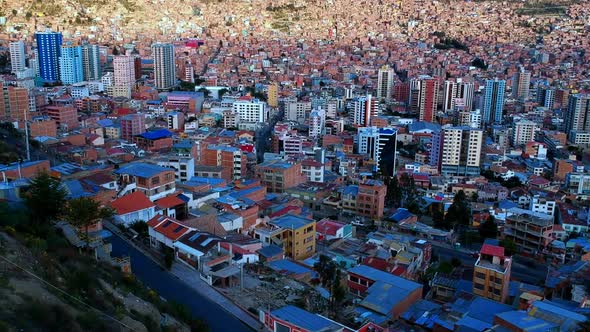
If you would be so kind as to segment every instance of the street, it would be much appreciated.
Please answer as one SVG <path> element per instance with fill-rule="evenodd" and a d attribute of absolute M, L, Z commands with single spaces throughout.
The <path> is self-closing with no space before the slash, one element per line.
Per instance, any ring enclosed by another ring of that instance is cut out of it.
<path fill-rule="evenodd" d="M 191 311 L 196 318 L 203 319 L 212 331 L 251 331 L 248 327 L 219 305 L 211 301 L 189 287 L 185 283 L 173 276 L 168 272 L 161 269 L 158 265 L 121 239 L 116 235 L 111 237 L 111 241 L 113 249 L 112 255 L 117 257 L 129 255 L 131 259 L 131 266 L 133 274 L 147 286 L 154 290 L 161 296 L 169 301 L 175 301 L 186 305 Z"/>
<path fill-rule="evenodd" d="M 526 264 L 524 259 L 518 256 L 514 256 L 512 261 L 511 278 L 513 280 L 520 281 L 534 285 L 538 285 L 541 280 L 545 280 L 547 273 L 547 266 L 537 263 L 530 263 Z M 433 243 L 433 257 L 437 256 L 440 261 L 449 261 L 453 258 L 458 258 L 465 267 L 473 267 L 476 261 L 476 258 L 472 257 L 471 254 L 463 250 L 459 250 L 440 245 L 436 243 Z"/>

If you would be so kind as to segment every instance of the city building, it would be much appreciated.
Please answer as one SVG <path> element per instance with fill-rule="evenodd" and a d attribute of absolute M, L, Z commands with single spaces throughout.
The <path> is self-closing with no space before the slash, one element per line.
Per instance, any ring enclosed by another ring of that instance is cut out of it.
<path fill-rule="evenodd" d="M 154 61 L 154 67 L 155 87 L 160 90 L 166 90 L 170 89 L 176 85 L 175 56 L 173 44 L 164 44 L 158 43 L 153 45 L 152 46 L 152 54 Z"/>
<path fill-rule="evenodd" d="M 175 181 L 175 173 L 173 169 L 163 167 L 156 165 L 145 163 L 137 162 L 126 164 L 113 172 L 119 176 L 118 182 L 121 189 L 118 194 L 119 197 L 123 196 L 128 193 L 139 191 L 146 195 L 150 201 L 154 201 L 175 192 L 176 188 Z"/>
<path fill-rule="evenodd" d="M 428 76 L 421 76 L 420 78 L 412 80 L 410 83 L 410 102 L 411 110 L 419 114 L 419 121 L 434 122 L 435 120 L 437 108 L 439 92 L 439 80 Z"/>
<path fill-rule="evenodd" d="M 552 217 L 555 217 L 556 202 L 555 200 L 549 199 L 540 195 L 535 195 L 531 198 L 530 205 L 530 210 L 534 212 L 543 213 Z"/>
<path fill-rule="evenodd" d="M 514 124 L 512 144 L 516 147 L 526 144 L 534 140 L 537 133 L 540 129 L 539 125 L 533 121 L 527 120 L 520 120 Z"/>
<path fill-rule="evenodd" d="M 48 31 L 35 33 L 35 37 L 37 46 L 38 58 L 37 56 L 40 76 L 43 80 L 49 82 L 54 82 L 59 80 L 59 60 L 62 42 L 62 34 L 58 32 L 54 32 L 50 30 L 46 30 Z"/>
<path fill-rule="evenodd" d="M 174 169 L 175 173 L 175 177 L 177 181 L 184 182 L 189 180 L 194 177 L 195 173 L 195 163 L 194 158 L 175 155 L 165 157 L 157 162 L 158 165 L 164 167 Z"/>
<path fill-rule="evenodd" d="M 302 173 L 301 164 L 297 163 L 292 164 L 278 159 L 266 161 L 256 166 L 255 172 L 257 178 L 261 180 L 261 183 L 267 187 L 269 192 L 274 193 L 283 193 L 287 189 L 299 185 L 307 180 L 306 176 Z"/>
<path fill-rule="evenodd" d="M 239 115 L 239 123 L 240 129 L 247 129 L 245 130 L 255 129 L 257 124 L 266 122 L 268 118 L 268 111 L 266 105 L 266 103 L 257 99 L 241 99 L 234 102 L 232 108 L 235 113 Z"/>
<path fill-rule="evenodd" d="M 69 85 L 80 82 L 84 81 L 84 71 L 82 54 L 82 50 L 80 46 L 74 46 L 70 44 L 66 45 L 62 45 L 59 59 L 60 79 L 63 85 Z"/>
<path fill-rule="evenodd" d="M 324 132 L 325 123 L 326 117 L 326 112 L 322 109 L 311 111 L 309 121 L 309 137 L 316 138 L 320 137 Z"/>
<path fill-rule="evenodd" d="M 316 223 L 314 220 L 305 218 L 297 215 L 287 214 L 286 215 L 276 218 L 270 220 L 269 224 L 278 227 L 278 231 L 273 231 L 273 242 L 283 248 L 286 256 L 296 260 L 302 260 L 310 257 L 314 255 L 316 250 Z"/>
<path fill-rule="evenodd" d="M 0 100 L 0 120 L 10 120 L 15 121 L 24 120 L 27 112 L 29 112 L 29 89 L 12 86 L 7 86 L 0 82 L 0 91 L 2 94 Z"/>
<path fill-rule="evenodd" d="M 357 214 L 376 220 L 380 220 L 382 218 L 384 209 L 385 197 L 387 192 L 387 188 L 382 181 L 368 179 L 363 181 L 358 184 L 358 190 L 356 208 Z"/>
<path fill-rule="evenodd" d="M 473 277 L 473 293 L 480 296 L 504 303 L 508 298 L 510 285 L 511 265 L 511 257 L 505 257 L 504 248 L 500 246 L 485 243 L 481 248 L 478 259 L 475 263 Z"/>
<path fill-rule="evenodd" d="M 10 54 L 11 70 L 12 73 L 15 74 L 21 71 L 25 70 L 26 64 L 26 58 L 25 47 L 24 42 L 19 40 L 19 41 L 10 42 L 9 47 Z"/>
<path fill-rule="evenodd" d="M 298 122 L 303 123 L 308 117 L 311 112 L 312 107 L 311 102 L 305 101 L 295 101 L 293 102 L 286 103 L 285 108 L 285 116 L 287 120 L 297 121 Z"/>
<path fill-rule="evenodd" d="M 279 87 L 277 83 L 273 83 L 268 86 L 268 93 L 267 91 L 268 98 L 267 102 L 270 107 L 277 107 L 279 106 L 278 97 Z"/>
<path fill-rule="evenodd" d="M 371 118 L 378 115 L 378 101 L 372 97 L 369 93 L 367 96 L 354 98 L 351 102 L 352 109 L 350 113 L 351 119 L 350 119 L 352 124 L 360 127 L 364 127 L 369 126 L 371 122 Z"/>
<path fill-rule="evenodd" d="M 567 173 L 565 179 L 565 188 L 571 193 L 580 196 L 586 196 L 590 195 L 590 173 Z"/>
<path fill-rule="evenodd" d="M 555 102 L 555 89 L 549 87 L 544 85 L 539 85 L 537 88 L 537 103 L 541 106 L 551 110 L 554 108 Z"/>
<path fill-rule="evenodd" d="M 565 114 L 564 129 L 570 141 L 574 143 L 576 134 L 586 133 L 590 133 L 590 94 L 574 94 L 569 96 L 567 108 Z"/>
<path fill-rule="evenodd" d="M 531 74 L 530 72 L 524 70 L 524 68 L 520 67 L 519 71 L 515 73 L 513 77 L 512 84 L 512 97 L 517 100 L 524 101 L 528 98 L 529 94 Z"/>
<path fill-rule="evenodd" d="M 100 50 L 99 45 L 85 44 L 81 45 L 82 51 L 83 76 L 85 81 L 100 80 L 102 75 L 102 67 L 100 59 Z"/>
<path fill-rule="evenodd" d="M 379 100 L 387 100 L 387 101 L 391 100 L 395 75 L 394 69 L 386 65 L 379 69 L 378 74 L 378 78 L 376 98 Z"/>
<path fill-rule="evenodd" d="M 553 240 L 552 234 L 553 230 L 554 218 L 546 214 L 517 208 L 513 208 L 507 216 L 504 227 L 504 233 L 505 237 L 513 241 L 520 251 L 534 254 L 543 251 Z"/>
<path fill-rule="evenodd" d="M 70 105 L 62 106 L 52 106 L 54 105 L 45 107 L 45 112 L 47 116 L 54 120 L 59 128 L 63 130 L 70 130 L 79 126 L 78 117 L 77 111 L 75 107 Z"/>
<path fill-rule="evenodd" d="M 430 158 L 430 162 L 432 166 L 436 166 L 442 174 L 449 175 L 472 175 L 476 176 L 480 174 L 481 151 L 483 142 L 483 130 L 469 127 L 454 127 L 450 125 L 445 125 L 440 131 L 433 133 L 432 140 L 432 146 Z"/>
<path fill-rule="evenodd" d="M 48 137 L 57 137 L 57 126 L 56 121 L 47 116 L 38 116 L 30 120 L 27 124 L 29 127 L 29 135 L 33 138 L 41 136 Z"/>
<path fill-rule="evenodd" d="M 113 64 L 114 74 L 113 85 L 123 87 L 130 87 L 134 86 L 135 82 L 135 67 L 133 57 L 129 56 L 113 56 Z"/>
<path fill-rule="evenodd" d="M 380 171 L 384 174 L 391 176 L 395 175 L 396 171 L 397 135 L 397 130 L 393 128 L 362 127 L 358 129 L 358 143 L 357 150 L 359 154 L 368 155 L 374 163 L 374 171 L 376 172 Z"/>
<path fill-rule="evenodd" d="M 501 122 L 502 120 L 504 103 L 505 85 L 507 81 L 503 80 L 493 79 L 495 80 L 488 80 L 486 81 L 484 98 L 483 103 L 483 121 L 488 124 L 495 122 Z"/>
<path fill-rule="evenodd" d="M 146 131 L 145 124 L 145 116 L 142 114 L 132 114 L 124 116 L 120 120 L 120 137 L 125 140 L 130 141 L 132 140 L 134 136 L 144 133 Z"/>
<path fill-rule="evenodd" d="M 212 167 L 221 167 L 221 177 L 229 182 L 235 180 L 243 178 L 246 174 L 247 168 L 247 158 L 246 153 L 237 147 L 229 145 L 218 145 L 210 144 L 201 151 L 201 156 L 200 165 Z"/>

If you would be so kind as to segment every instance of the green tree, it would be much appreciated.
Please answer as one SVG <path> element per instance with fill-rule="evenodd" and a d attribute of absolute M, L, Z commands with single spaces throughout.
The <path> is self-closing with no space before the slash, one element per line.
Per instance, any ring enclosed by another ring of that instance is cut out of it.
<path fill-rule="evenodd" d="M 395 207 L 399 207 L 401 203 L 402 193 L 397 176 L 390 177 L 386 176 L 384 179 L 384 183 L 387 187 L 386 201 L 388 205 L 392 205 Z"/>
<path fill-rule="evenodd" d="M 230 91 L 226 88 L 222 88 L 224 89 L 220 89 L 218 93 L 219 97 L 219 99 L 224 98 L 222 97 Z"/>
<path fill-rule="evenodd" d="M 479 196 L 477 192 L 473 192 L 471 196 L 471 201 L 474 202 L 478 202 L 479 198 Z"/>
<path fill-rule="evenodd" d="M 86 245 L 89 246 L 89 227 L 101 219 L 112 217 L 114 215 L 113 210 L 109 208 L 101 207 L 100 203 L 88 197 L 83 197 L 81 198 L 73 199 L 68 202 L 66 212 L 65 219 L 74 226 L 84 229 L 86 237 Z"/>
<path fill-rule="evenodd" d="M 399 180 L 399 186 L 401 189 L 401 206 L 406 206 L 410 204 L 416 200 L 418 195 L 417 191 L 413 177 L 406 173 L 403 173 Z"/>
<path fill-rule="evenodd" d="M 201 88 L 197 91 L 202 92 L 203 92 L 203 93 L 205 97 L 205 98 L 209 97 L 210 93 L 210 91 L 204 87 Z"/>
<path fill-rule="evenodd" d="M 502 183 L 506 188 L 511 189 L 522 185 L 522 184 L 519 178 L 515 176 L 513 177 L 512 177 Z"/>
<path fill-rule="evenodd" d="M 61 182 L 57 179 L 53 178 L 47 173 L 43 172 L 33 178 L 27 192 L 24 196 L 24 202 L 28 209 L 31 216 L 31 232 L 38 233 L 46 231 L 52 221 L 59 217 L 63 214 L 66 201 L 67 192 L 62 186 Z"/>
<path fill-rule="evenodd" d="M 458 225 L 466 226 L 469 225 L 470 219 L 470 215 L 468 205 L 466 200 L 466 196 L 463 190 L 460 190 L 455 196 L 452 204 L 447 211 L 445 218 L 446 223 L 455 227 Z"/>
<path fill-rule="evenodd" d="M 500 242 L 502 247 L 504 247 L 505 251 L 505 253 L 507 256 L 511 256 L 517 253 L 518 248 L 517 247 L 515 243 L 511 239 L 507 238 L 505 238 Z"/>
<path fill-rule="evenodd" d="M 495 239 L 497 236 L 498 231 L 498 227 L 493 216 L 490 215 L 485 222 L 480 225 L 479 232 L 482 239 L 491 238 Z"/>

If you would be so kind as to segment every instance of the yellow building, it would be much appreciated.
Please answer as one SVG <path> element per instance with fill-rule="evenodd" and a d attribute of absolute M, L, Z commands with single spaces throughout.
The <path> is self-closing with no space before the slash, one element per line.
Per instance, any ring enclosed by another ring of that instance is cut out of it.
<path fill-rule="evenodd" d="M 272 241 L 282 245 L 285 255 L 296 260 L 302 260 L 310 257 L 315 254 L 316 248 L 316 221 L 295 215 L 288 214 L 271 220 L 269 223 L 279 228 L 272 236 L 279 241 Z"/>
<path fill-rule="evenodd" d="M 272 83 L 272 84 L 268 86 L 268 96 L 267 101 L 269 106 L 272 107 L 278 107 L 278 96 L 279 88 L 277 83 Z"/>
<path fill-rule="evenodd" d="M 503 303 L 507 300 L 508 296 L 511 268 L 511 258 L 504 255 L 504 248 L 499 246 L 488 244 L 483 244 L 479 257 L 474 266 L 473 283 L 473 293 L 477 295 L 491 299 Z"/>

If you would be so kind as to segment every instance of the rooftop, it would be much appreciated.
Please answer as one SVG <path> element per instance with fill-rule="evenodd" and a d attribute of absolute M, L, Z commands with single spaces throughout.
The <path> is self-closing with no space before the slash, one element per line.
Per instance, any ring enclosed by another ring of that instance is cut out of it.
<path fill-rule="evenodd" d="M 296 215 L 288 214 L 274 219 L 270 221 L 270 223 L 284 229 L 299 229 L 307 226 L 314 222 L 314 220 L 308 219 Z"/>
<path fill-rule="evenodd" d="M 122 215 L 141 210 L 150 208 L 155 206 L 147 197 L 142 191 L 137 191 L 121 197 L 111 202 L 110 205 L 112 208 L 116 210 L 117 214 Z"/>
<path fill-rule="evenodd" d="M 146 139 L 151 140 L 155 140 L 159 139 L 172 137 L 172 132 L 166 129 L 157 129 L 159 130 L 150 131 L 137 135 Z"/>
<path fill-rule="evenodd" d="M 131 163 L 123 166 L 114 172 L 117 174 L 123 174 L 135 176 L 145 178 L 149 178 L 157 175 L 162 172 L 166 171 L 170 171 L 170 169 L 157 165 L 139 162 Z"/>
<path fill-rule="evenodd" d="M 336 330 L 342 327 L 337 324 L 321 316 L 309 312 L 294 306 L 290 305 L 275 310 L 271 312 L 271 315 L 279 319 L 311 332 L 329 331 Z"/>
<path fill-rule="evenodd" d="M 423 286 L 417 283 L 394 275 L 383 271 L 381 271 L 365 265 L 359 265 L 348 270 L 348 274 L 352 273 L 374 281 L 380 281 L 388 284 L 393 285 L 401 292 L 406 291 L 410 292 L 414 290 L 422 287 Z"/>

